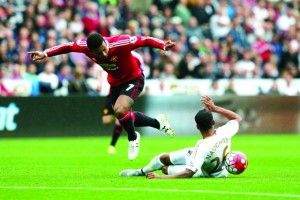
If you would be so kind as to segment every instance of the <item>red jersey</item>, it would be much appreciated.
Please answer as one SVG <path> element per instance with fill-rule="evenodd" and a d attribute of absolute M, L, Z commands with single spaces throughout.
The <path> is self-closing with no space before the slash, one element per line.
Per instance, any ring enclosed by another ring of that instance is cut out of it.
<path fill-rule="evenodd" d="M 120 35 L 122 36 L 104 37 L 108 47 L 108 57 L 104 59 L 97 59 L 92 52 L 88 50 L 87 44 L 86 42 L 87 38 L 83 38 L 75 41 L 66 43 L 47 49 L 44 51 L 48 57 L 67 53 L 72 52 L 79 52 L 83 53 L 88 57 L 101 66 L 108 74 L 108 83 L 112 86 L 117 86 L 134 79 L 142 76 L 142 69 L 135 60 L 131 52 L 133 50 L 142 47 L 148 46 L 154 48 L 158 48 L 164 50 L 165 46 L 164 41 L 155 38 L 142 36 L 138 36 Z"/>

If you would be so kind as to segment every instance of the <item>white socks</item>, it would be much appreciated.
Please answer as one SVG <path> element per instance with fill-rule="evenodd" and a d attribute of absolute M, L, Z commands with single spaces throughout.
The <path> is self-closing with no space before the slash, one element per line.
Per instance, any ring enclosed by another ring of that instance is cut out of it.
<path fill-rule="evenodd" d="M 163 154 L 161 154 L 157 156 L 152 159 L 146 166 L 141 169 L 143 173 L 147 173 L 162 169 L 163 165 L 164 166 L 162 162 L 160 160 L 160 156 Z"/>

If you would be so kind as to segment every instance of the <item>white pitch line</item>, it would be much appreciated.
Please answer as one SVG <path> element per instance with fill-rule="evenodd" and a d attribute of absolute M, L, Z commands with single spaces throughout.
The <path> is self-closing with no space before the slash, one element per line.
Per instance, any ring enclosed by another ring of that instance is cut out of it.
<path fill-rule="evenodd" d="M 241 192 L 227 191 L 205 190 L 187 190 L 169 189 L 165 189 L 143 188 L 108 188 L 86 187 L 62 187 L 40 186 L 0 186 L 0 189 L 24 190 L 86 190 L 103 191 L 107 190 L 116 191 L 136 191 L 163 192 L 184 193 L 203 193 L 220 194 L 224 194 L 245 195 L 260 196 L 279 197 L 300 198 L 300 194 L 284 194 L 270 193 L 248 192 Z"/>

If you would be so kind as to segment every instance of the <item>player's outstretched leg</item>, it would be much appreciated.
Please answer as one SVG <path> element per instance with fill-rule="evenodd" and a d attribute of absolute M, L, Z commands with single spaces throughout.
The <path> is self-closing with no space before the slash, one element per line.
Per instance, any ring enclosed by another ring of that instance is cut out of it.
<path fill-rule="evenodd" d="M 159 130 L 165 134 L 166 134 L 173 137 L 175 134 L 174 130 L 171 127 L 170 123 L 169 123 L 167 118 L 166 115 L 162 114 L 161 114 L 156 117 L 156 118 L 160 125 L 160 126 Z"/>
<path fill-rule="evenodd" d="M 162 169 L 164 165 L 169 165 L 173 164 L 170 161 L 169 154 L 163 153 L 152 158 L 148 164 L 142 168 L 138 169 L 130 169 L 124 170 L 120 172 L 120 176 L 143 176 L 147 173 Z M 162 159 L 163 161 L 160 160 Z M 164 164 L 163 162 L 164 160 Z"/>
<path fill-rule="evenodd" d="M 175 134 L 174 130 L 172 129 L 170 124 L 168 121 L 167 117 L 163 114 L 158 115 L 156 118 L 153 118 L 144 114 L 144 113 L 136 111 L 135 111 L 131 113 L 134 122 L 134 126 L 137 127 L 145 127 L 147 126 L 155 128 L 161 131 L 161 132 L 170 136 L 174 136 Z"/>
<path fill-rule="evenodd" d="M 129 141 L 128 155 L 128 159 L 131 160 L 133 160 L 138 156 L 140 147 L 140 135 L 137 131 L 136 133 L 137 137 L 135 140 L 131 141 Z"/>
<path fill-rule="evenodd" d="M 140 170 L 142 169 L 129 169 L 121 171 L 119 175 L 122 176 L 142 176 L 146 175 Z"/>

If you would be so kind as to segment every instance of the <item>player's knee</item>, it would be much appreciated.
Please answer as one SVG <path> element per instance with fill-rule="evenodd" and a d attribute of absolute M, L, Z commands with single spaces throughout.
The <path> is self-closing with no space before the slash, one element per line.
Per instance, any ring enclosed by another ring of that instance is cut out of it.
<path fill-rule="evenodd" d="M 122 118 L 123 116 L 127 114 L 128 111 L 130 111 L 133 103 L 131 103 L 132 99 L 124 95 L 121 95 L 117 100 L 117 101 L 114 106 L 113 108 L 115 115 L 118 119 Z"/>
<path fill-rule="evenodd" d="M 123 118 L 123 117 L 126 113 L 127 112 L 121 109 L 116 109 L 115 111 L 115 115 L 117 119 L 119 119 Z"/>
<path fill-rule="evenodd" d="M 115 106 L 114 109 L 115 116 L 119 119 L 123 117 L 123 116 L 131 109 L 126 107 L 127 106 L 117 105 L 119 106 Z"/>
<path fill-rule="evenodd" d="M 162 174 L 163 172 L 166 176 L 168 173 L 168 167 L 170 166 L 163 166 L 162 169 Z"/>
<path fill-rule="evenodd" d="M 164 153 L 160 155 L 159 158 L 162 164 L 166 166 L 171 164 L 170 158 L 170 154 L 166 153 Z"/>

